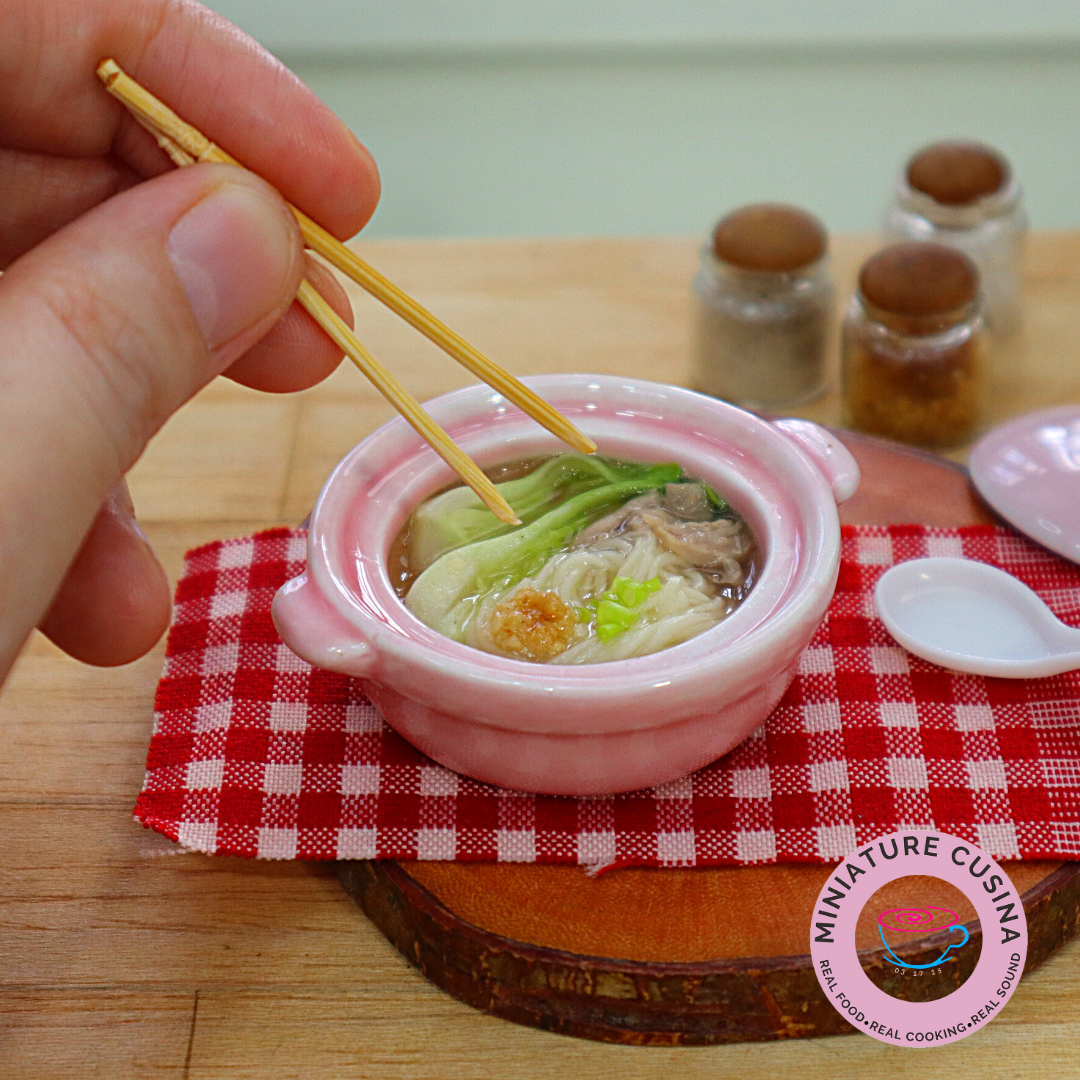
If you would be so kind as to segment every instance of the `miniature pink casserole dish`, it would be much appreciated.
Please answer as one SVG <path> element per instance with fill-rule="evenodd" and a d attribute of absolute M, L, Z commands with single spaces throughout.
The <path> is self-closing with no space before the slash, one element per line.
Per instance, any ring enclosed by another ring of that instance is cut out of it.
<path fill-rule="evenodd" d="M 763 551 L 758 579 L 746 599 L 730 616 L 698 636 L 648 657 L 563 667 L 504 658 L 453 641 L 420 622 L 396 595 L 387 567 L 389 548 L 414 507 L 457 477 L 401 418 L 384 425 L 348 454 L 327 480 L 310 520 L 307 571 L 282 586 L 273 603 L 273 619 L 283 639 L 296 654 L 317 667 L 365 679 L 367 691 L 388 723 L 424 753 L 455 771 L 508 788 L 561 795 L 593 795 L 639 789 L 677 779 L 724 754 L 757 728 L 780 700 L 832 597 L 838 575 L 840 539 L 836 504 L 853 495 L 860 477 L 853 457 L 829 432 L 805 420 L 767 422 L 728 404 L 676 387 L 609 376 L 555 375 L 524 380 L 596 441 L 602 454 L 644 462 L 676 462 L 723 494 L 748 523 Z M 489 387 L 475 386 L 430 401 L 426 408 L 482 467 L 559 452 L 564 446 Z"/>

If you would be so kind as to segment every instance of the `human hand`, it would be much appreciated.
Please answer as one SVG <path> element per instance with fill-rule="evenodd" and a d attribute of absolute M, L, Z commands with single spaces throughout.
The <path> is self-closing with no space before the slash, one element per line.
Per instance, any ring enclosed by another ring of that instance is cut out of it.
<path fill-rule="evenodd" d="M 218 373 L 265 391 L 289 391 L 312 385 L 334 370 L 342 355 L 293 301 L 301 277 L 306 275 L 342 315 L 351 320 L 348 300 L 331 275 L 305 257 L 296 223 L 279 194 L 255 176 L 230 166 L 202 165 L 175 171 L 150 137 L 106 94 L 94 72 L 102 57 L 109 57 L 341 239 L 358 231 L 373 213 L 380 187 L 374 161 L 348 130 L 290 72 L 237 29 L 192 0 L 0 0 L 0 81 L 6 90 L 0 113 L 0 414 L 4 456 L 0 469 L 0 681 L 35 625 L 76 658 L 99 664 L 127 663 L 150 648 L 168 624 L 169 594 L 165 574 L 135 522 L 123 477 L 168 416 Z"/>

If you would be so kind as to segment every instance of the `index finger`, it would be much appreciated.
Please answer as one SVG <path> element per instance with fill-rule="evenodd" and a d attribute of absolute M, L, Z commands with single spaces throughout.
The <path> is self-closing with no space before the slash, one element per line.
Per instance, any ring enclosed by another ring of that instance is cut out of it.
<path fill-rule="evenodd" d="M 192 0 L 0 0 L 0 84 L 6 88 L 0 111 L 0 140 L 24 150 L 86 158 L 116 152 L 138 168 L 139 162 L 123 136 L 131 123 L 123 107 L 109 97 L 94 73 L 98 63 L 107 56 L 215 142 L 276 187 L 288 199 L 341 239 L 353 235 L 371 217 L 379 196 L 379 179 L 374 160 L 347 127 L 287 68 L 229 22 Z"/>

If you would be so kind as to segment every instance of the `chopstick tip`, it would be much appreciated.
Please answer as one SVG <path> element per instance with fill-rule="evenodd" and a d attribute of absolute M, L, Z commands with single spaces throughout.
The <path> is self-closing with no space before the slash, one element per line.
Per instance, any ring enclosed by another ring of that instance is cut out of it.
<path fill-rule="evenodd" d="M 122 74 L 122 71 L 118 64 L 111 58 L 105 58 L 99 64 L 96 70 L 98 76 L 106 87 L 111 87 Z"/>
<path fill-rule="evenodd" d="M 469 484 L 497 519 L 505 524 L 519 527 L 522 523 L 513 510 L 497 490 L 488 482 L 478 485 L 469 480 Z"/>

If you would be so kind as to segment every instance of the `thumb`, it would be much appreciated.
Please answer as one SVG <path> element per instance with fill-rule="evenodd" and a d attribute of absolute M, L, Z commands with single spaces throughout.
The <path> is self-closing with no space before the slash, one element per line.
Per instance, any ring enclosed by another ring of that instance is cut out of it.
<path fill-rule="evenodd" d="M 134 509 L 126 484 L 122 480 L 112 491 L 99 510 L 38 628 L 66 653 L 86 663 L 108 666 L 130 663 L 150 650 L 168 625 L 171 607 L 169 582 L 148 541 L 135 520 Z"/>
<path fill-rule="evenodd" d="M 303 269 L 302 245 L 293 217 L 279 196 L 257 177 L 230 166 L 204 165 L 170 173 L 124 192 L 68 226 L 15 262 L 0 280 L 0 427 L 5 445 L 0 471 L 0 509 L 5 519 L 0 544 L 0 680 L 5 675 L 27 634 L 41 619 L 104 500 L 167 417 L 216 374 L 231 364 L 275 324 L 295 295 Z"/>

